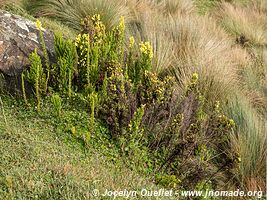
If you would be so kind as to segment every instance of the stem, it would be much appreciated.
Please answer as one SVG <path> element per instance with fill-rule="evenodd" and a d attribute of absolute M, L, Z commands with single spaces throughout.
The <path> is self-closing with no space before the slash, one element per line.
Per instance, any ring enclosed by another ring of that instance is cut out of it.
<path fill-rule="evenodd" d="M 25 76 L 23 72 L 21 75 L 22 87 L 23 97 L 26 105 L 28 105 L 26 94 L 25 88 L 24 77 Z"/>
<path fill-rule="evenodd" d="M 1 97 L 0 95 L 0 100 L 2 111 L 2 112 L 7 129 L 9 127 L 7 121 L 5 113 L 4 108 L 3 102 Z"/>
<path fill-rule="evenodd" d="M 47 78 L 44 89 L 46 90 L 44 91 L 46 94 L 48 87 L 49 76 L 50 68 L 49 59 L 45 43 L 44 37 L 42 32 L 40 28 L 39 30 L 40 38 L 43 52 L 45 60 L 45 64 L 47 72 Z"/>
<path fill-rule="evenodd" d="M 68 78 L 68 96 L 71 97 L 71 90 L 72 82 L 71 84 L 72 78 L 72 71 L 73 70 L 69 69 Z"/>
<path fill-rule="evenodd" d="M 40 66 L 38 64 L 37 67 L 37 71 L 36 78 L 35 82 L 36 80 L 35 87 L 36 91 L 37 103 L 37 108 L 39 114 L 40 111 L 40 101 L 39 86 L 39 79 L 40 73 L 39 75 L 40 70 Z"/>

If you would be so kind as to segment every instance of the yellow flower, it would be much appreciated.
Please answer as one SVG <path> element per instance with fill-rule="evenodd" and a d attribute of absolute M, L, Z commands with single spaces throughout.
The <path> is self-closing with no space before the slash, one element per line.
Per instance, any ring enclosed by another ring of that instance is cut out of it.
<path fill-rule="evenodd" d="M 71 129 L 72 134 L 75 135 L 76 135 L 76 128 L 73 126 Z"/>
<path fill-rule="evenodd" d="M 124 16 L 121 16 L 120 19 L 119 27 L 122 33 L 124 33 L 125 29 L 125 21 Z"/>
<path fill-rule="evenodd" d="M 99 14 L 95 14 L 95 16 L 94 14 L 92 18 L 91 18 L 93 22 L 99 22 L 100 20 L 100 15 Z"/>
<path fill-rule="evenodd" d="M 129 47 L 132 48 L 134 46 L 135 42 L 135 40 L 133 36 L 132 35 L 129 39 Z"/>
<path fill-rule="evenodd" d="M 198 77 L 199 78 L 197 73 L 193 73 L 192 78 L 192 83 L 194 84 L 198 81 Z"/>
<path fill-rule="evenodd" d="M 235 127 L 235 123 L 233 119 L 230 119 L 229 122 L 229 126 L 231 127 Z"/>
<path fill-rule="evenodd" d="M 148 42 L 143 43 L 145 42 L 141 42 L 140 45 L 140 49 L 141 53 L 145 54 L 146 55 L 151 59 L 153 58 L 153 49 L 150 43 Z"/>
<path fill-rule="evenodd" d="M 42 28 L 42 24 L 40 20 L 38 18 L 36 21 L 36 28 L 40 30 Z"/>

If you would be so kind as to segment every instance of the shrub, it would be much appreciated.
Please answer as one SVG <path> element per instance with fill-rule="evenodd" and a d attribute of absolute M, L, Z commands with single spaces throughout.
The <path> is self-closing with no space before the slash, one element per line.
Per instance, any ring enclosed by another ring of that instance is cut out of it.
<path fill-rule="evenodd" d="M 52 69 L 51 70 L 51 81 L 55 88 L 64 93 L 67 93 L 69 97 L 71 96 L 72 92 L 72 84 L 74 77 L 75 72 L 76 74 L 77 68 L 77 53 L 75 47 L 75 46 L 71 40 L 64 40 L 61 34 L 55 34 L 54 38 L 55 44 L 55 49 L 57 61 L 57 64 L 53 65 Z"/>
<path fill-rule="evenodd" d="M 25 72 L 25 76 L 28 82 L 29 81 L 35 88 L 35 93 L 37 100 L 37 109 L 39 113 L 40 111 L 40 104 L 41 94 L 46 92 L 46 75 L 44 72 L 42 65 L 41 59 L 39 55 L 37 54 L 37 50 L 35 50 L 35 51 L 31 53 L 29 59 L 31 64 L 29 70 Z"/>
<path fill-rule="evenodd" d="M 50 64 L 48 55 L 45 42 L 42 30 L 40 29 L 42 29 L 42 25 L 41 21 L 37 19 L 36 23 L 36 27 L 39 31 L 40 39 L 43 53 L 44 57 L 45 68 L 46 72 L 47 78 L 44 90 L 46 91 L 44 92 L 47 92 L 48 84 L 48 82 L 50 74 Z"/>
<path fill-rule="evenodd" d="M 219 187 L 223 184 L 215 181 L 219 180 L 228 180 L 229 169 L 233 170 L 231 173 L 238 167 L 237 163 L 237 153 L 231 146 L 229 140 L 229 136 L 235 128 L 234 121 L 225 116 L 219 108 L 219 104 L 214 105 L 213 111 L 204 110 L 207 102 L 200 93 L 198 78 L 197 74 L 193 74 L 190 85 L 182 98 L 172 96 L 176 93 L 169 93 L 170 97 L 165 100 L 148 104 L 147 112 L 143 122 L 145 128 L 145 132 L 150 133 L 147 135 L 149 147 L 160 162 L 158 166 L 160 172 L 174 175 L 180 180 L 183 187 L 193 189 L 201 182 L 207 182 L 211 180 L 214 186 Z M 216 178 L 221 175 L 220 179 Z"/>
<path fill-rule="evenodd" d="M 78 76 L 80 88 L 90 88 L 93 90 L 100 90 L 105 75 L 106 73 L 108 78 L 112 75 L 115 69 L 119 69 L 121 67 L 115 67 L 118 65 L 122 65 L 123 59 L 122 61 L 124 50 L 123 42 L 124 40 L 124 18 L 121 18 L 121 21 L 118 26 L 113 29 L 113 31 L 106 32 L 106 28 L 100 19 L 100 15 L 95 15 L 91 17 L 87 17 L 82 21 L 83 27 L 82 34 L 78 35 L 75 44 L 77 48 L 78 58 Z"/>
<path fill-rule="evenodd" d="M 128 81 L 124 79 L 122 73 L 118 74 L 115 74 L 107 79 L 107 89 L 106 87 L 107 97 L 103 101 L 101 105 L 99 114 L 102 119 L 107 122 L 111 130 L 112 136 L 119 137 L 131 121 L 133 115 L 137 107 L 136 102 L 136 96 L 132 90 L 132 84 Z"/>
<path fill-rule="evenodd" d="M 155 180 L 156 178 L 156 183 L 165 187 L 170 188 L 176 188 L 177 186 L 180 182 L 179 178 L 178 180 L 177 177 L 174 175 L 156 175 Z"/>

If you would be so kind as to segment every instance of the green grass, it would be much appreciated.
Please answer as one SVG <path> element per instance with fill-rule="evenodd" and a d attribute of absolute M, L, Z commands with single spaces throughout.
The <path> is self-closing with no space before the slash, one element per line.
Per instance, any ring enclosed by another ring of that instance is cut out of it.
<path fill-rule="evenodd" d="M 0 199 L 95 199 L 92 195 L 92 190 L 96 189 L 103 191 L 106 189 L 116 190 L 129 188 L 139 190 L 142 188 L 156 188 L 151 181 L 143 179 L 135 172 L 128 169 L 124 164 L 122 159 L 116 159 L 120 156 L 116 153 L 116 148 L 112 147 L 112 143 L 107 143 L 105 128 L 100 128 L 99 135 L 92 136 L 90 142 L 86 145 L 78 139 L 78 136 L 73 136 L 69 130 L 70 127 L 75 126 L 78 133 L 83 129 L 83 124 L 87 122 L 86 113 L 64 107 L 63 114 L 69 116 L 68 120 L 59 119 L 50 114 L 52 110 L 52 106 L 46 103 L 47 108 L 43 109 L 40 115 L 32 108 L 26 108 L 20 105 L 20 103 L 9 97 L 1 97 L 3 104 L 0 110 L 0 184 Z"/>
<path fill-rule="evenodd" d="M 239 149 L 240 163 L 240 170 L 236 174 L 243 188 L 249 190 L 258 190 L 267 186 L 264 182 L 266 178 L 266 170 L 267 140 L 266 129 L 267 125 L 266 120 L 259 118 L 255 109 L 253 109 L 245 97 L 239 94 L 232 101 L 229 106 L 229 114 L 234 120 L 238 126 L 237 134 L 233 134 L 232 141 L 234 147 Z"/>

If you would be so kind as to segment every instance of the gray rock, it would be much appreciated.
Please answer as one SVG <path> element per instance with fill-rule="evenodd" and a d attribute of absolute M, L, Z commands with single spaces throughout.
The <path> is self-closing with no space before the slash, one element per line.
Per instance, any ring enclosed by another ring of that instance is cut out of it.
<path fill-rule="evenodd" d="M 28 67 L 30 63 L 28 58 L 30 53 L 37 49 L 38 53 L 44 61 L 42 47 L 41 45 L 39 31 L 36 27 L 34 22 L 28 20 L 16 15 L 11 14 L 5 11 L 0 10 L 0 70 L 7 80 L 13 80 L 10 82 L 17 82 L 17 84 L 9 87 L 19 87 L 19 81 L 13 81 L 18 79 L 23 71 Z M 42 29 L 43 34 L 49 58 L 51 62 L 55 61 L 54 45 L 53 34 L 45 29 Z"/>

